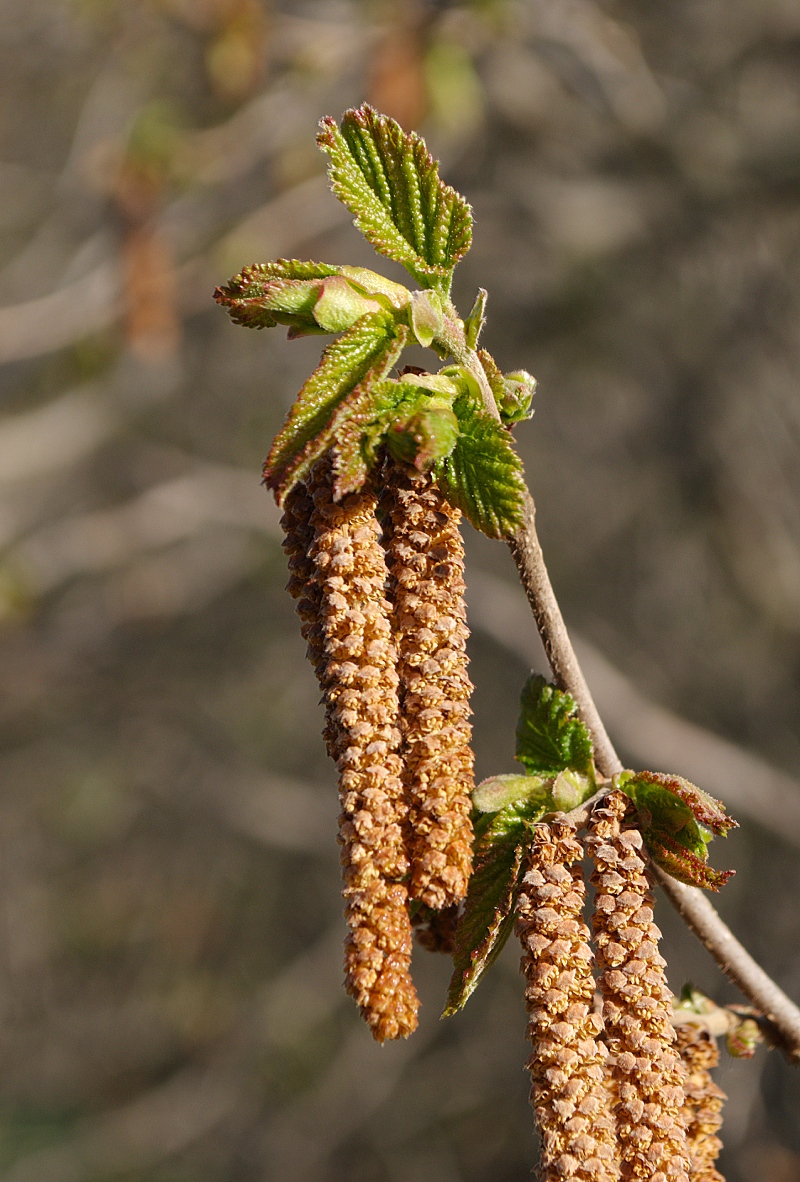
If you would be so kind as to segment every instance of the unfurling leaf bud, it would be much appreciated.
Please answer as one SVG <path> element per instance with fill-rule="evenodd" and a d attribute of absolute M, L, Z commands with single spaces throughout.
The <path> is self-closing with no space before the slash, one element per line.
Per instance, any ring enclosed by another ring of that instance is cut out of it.
<path fill-rule="evenodd" d="M 319 295 L 313 308 L 314 320 L 324 332 L 336 333 L 344 331 L 350 327 L 367 312 L 379 311 L 382 307 L 378 301 L 367 298 L 358 292 L 355 287 L 342 276 L 336 276 L 321 281 Z"/>
<path fill-rule="evenodd" d="M 763 1034 L 758 1024 L 753 1018 L 745 1017 L 738 1021 L 733 1021 L 726 1035 L 726 1043 L 729 1054 L 735 1058 L 752 1058 L 757 1048 L 764 1040 Z"/>
<path fill-rule="evenodd" d="M 426 472 L 437 460 L 445 458 L 452 452 L 458 436 L 459 424 L 454 412 L 445 404 L 435 405 L 433 400 L 405 421 L 396 423 L 387 433 L 387 442 L 390 453 L 398 461 L 412 465 L 420 472 Z"/>
<path fill-rule="evenodd" d="M 503 422 L 509 425 L 530 418 L 533 412 L 531 408 L 532 400 L 537 384 L 536 379 L 526 371 L 520 370 L 504 375 L 502 379 L 503 391 L 498 401 L 498 407 Z"/>
<path fill-rule="evenodd" d="M 411 320 L 413 332 L 419 344 L 426 348 L 430 346 L 434 338 L 441 334 L 443 326 L 443 315 L 441 299 L 436 291 L 429 290 L 411 292 Z"/>
<path fill-rule="evenodd" d="M 716 892 L 733 875 L 733 871 L 718 872 L 707 865 L 708 853 L 707 846 L 713 835 L 724 836 L 739 824 L 726 814 L 722 803 L 681 777 L 646 771 L 639 772 L 625 771 L 614 777 L 614 785 L 625 793 L 636 805 L 641 829 L 653 861 L 680 881 Z"/>
<path fill-rule="evenodd" d="M 490 777 L 478 784 L 473 791 L 473 805 L 481 813 L 495 813 L 509 805 L 538 795 L 543 804 L 546 799 L 547 788 L 550 782 L 546 777 L 521 775 L 512 773 Z"/>

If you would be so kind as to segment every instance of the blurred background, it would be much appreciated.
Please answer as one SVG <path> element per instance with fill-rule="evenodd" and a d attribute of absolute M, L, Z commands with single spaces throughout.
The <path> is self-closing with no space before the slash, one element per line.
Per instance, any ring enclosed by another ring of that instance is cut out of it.
<path fill-rule="evenodd" d="M 743 827 L 711 856 L 738 873 L 718 902 L 732 928 L 795 999 L 800 1000 L 800 11 L 797 0 L 489 0 L 466 3 L 268 0 L 0 0 L 0 1044 L 0 1182 L 507 1182 L 528 1178 L 535 1160 L 517 950 L 512 946 L 461 1015 L 439 1023 L 449 962 L 418 949 L 414 962 L 423 1004 L 420 1030 L 407 1044 L 376 1047 L 343 993 L 334 771 L 324 756 L 318 695 L 288 595 L 275 508 L 260 485 L 260 463 L 288 405 L 319 354 L 319 342 L 236 329 L 210 299 L 213 287 L 245 264 L 283 255 L 373 265 L 374 259 L 326 188 L 314 124 L 365 98 L 424 134 L 476 211 L 475 246 L 456 274 L 456 299 L 465 314 L 480 283 L 491 292 L 485 343 L 505 370 L 525 366 L 539 378 L 535 419 L 517 429 L 553 579 L 608 726 L 627 761 L 688 776 L 726 799 Z M 528 667 L 544 665 L 507 551 L 469 532 L 467 541 L 478 774 L 511 771 L 517 696 Z M 763 1047 L 751 1063 L 723 1058 L 718 1080 L 728 1093 L 723 1169 L 730 1182 L 795 1182 L 800 1179 L 800 1074 Z M 741 1000 L 661 899 L 672 988 L 689 979 L 719 1001 Z"/>

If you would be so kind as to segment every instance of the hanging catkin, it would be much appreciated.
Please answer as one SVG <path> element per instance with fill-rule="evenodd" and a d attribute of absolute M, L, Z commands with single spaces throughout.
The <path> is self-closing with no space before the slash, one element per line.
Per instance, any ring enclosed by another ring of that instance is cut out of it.
<path fill-rule="evenodd" d="M 394 633 L 398 651 L 405 773 L 409 805 L 410 896 L 439 911 L 465 897 L 472 862 L 471 793 L 474 783 L 469 698 L 472 688 L 467 672 L 463 545 L 459 530 L 460 512 L 449 505 L 432 478 L 388 461 L 381 500 L 394 611 Z"/>
<path fill-rule="evenodd" d="M 592 880 L 596 887 L 594 927 L 606 1039 L 611 1055 L 610 1085 L 616 1101 L 615 1110 L 623 1179 L 645 1179 L 649 1182 L 689 1182 L 689 1152 L 683 1118 L 685 1099 L 682 1063 L 673 1046 L 676 1037 L 671 1021 L 671 998 L 657 944 L 661 934 L 653 922 L 653 900 L 641 855 L 642 838 L 636 827 L 623 825 L 631 803 L 621 792 L 615 792 L 604 798 L 603 807 L 594 809 L 587 846 L 596 864 Z"/>
<path fill-rule="evenodd" d="M 726 1182 L 714 1164 L 723 1145 L 717 1134 L 722 1122 L 721 1109 L 726 1096 L 713 1080 L 709 1072 L 718 1065 L 719 1051 L 716 1039 L 706 1031 L 689 1022 L 677 1027 L 677 1048 L 686 1070 L 684 1115 L 691 1161 L 690 1182 Z"/>
<path fill-rule="evenodd" d="M 314 578 L 315 568 L 309 553 L 314 537 L 314 528 L 311 522 L 313 502 L 304 482 L 297 482 L 286 496 L 281 524 L 284 532 L 283 549 L 287 556 L 290 578 L 286 588 L 294 599 L 298 601 L 296 609 L 301 621 L 301 634 L 307 643 L 307 657 L 320 678 L 323 652 L 320 611 L 321 597 L 319 587 Z"/>
<path fill-rule="evenodd" d="M 399 714 L 395 649 L 391 635 L 390 607 L 385 597 L 387 570 L 375 514 L 376 498 L 369 486 L 338 504 L 333 502 L 330 458 L 326 457 L 315 466 L 305 488 L 289 495 L 284 518 L 292 576 L 289 589 L 300 600 L 298 608 L 327 707 L 326 743 L 339 771 L 341 844 L 348 936 L 345 946 L 345 983 L 378 1041 L 406 1036 L 415 1029 L 418 1000 L 409 972 L 412 942 L 404 877 L 409 869 L 403 841 L 405 810 L 401 777 Z"/>
<path fill-rule="evenodd" d="M 516 929 L 524 950 L 521 966 L 526 978 L 526 1005 L 529 1013 L 528 1034 L 534 1049 L 528 1064 L 532 1079 L 531 1100 L 542 1141 L 540 1176 L 543 1182 L 558 1182 L 565 1177 L 580 1182 L 611 1182 L 619 1177 L 614 1125 L 603 1077 L 607 1052 L 601 1038 L 602 1018 L 592 1010 L 594 983 L 588 930 L 582 918 L 586 892 L 580 862 L 584 854 L 573 827 L 562 820 L 536 826 L 518 901 Z"/>

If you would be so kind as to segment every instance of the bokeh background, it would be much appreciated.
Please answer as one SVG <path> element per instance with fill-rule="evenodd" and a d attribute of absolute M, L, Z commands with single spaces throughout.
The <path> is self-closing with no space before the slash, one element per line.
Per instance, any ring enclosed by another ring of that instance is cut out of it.
<path fill-rule="evenodd" d="M 534 420 L 517 429 L 554 581 L 612 734 L 630 762 L 685 774 L 726 798 L 743 827 L 712 855 L 738 872 L 719 902 L 733 928 L 796 1000 L 800 1000 L 800 11 L 797 0 L 538 0 L 456 3 L 266 0 L 0 0 L 0 1182 L 509 1182 L 527 1178 L 535 1161 L 517 951 L 511 947 L 461 1016 L 440 1023 L 448 962 L 417 950 L 422 1026 L 406 1045 L 376 1047 L 342 992 L 334 774 L 323 753 L 318 695 L 287 594 L 276 512 L 259 483 L 261 458 L 320 345 L 234 327 L 211 300 L 213 287 L 245 264 L 283 254 L 372 265 L 372 257 L 327 189 L 313 138 L 317 119 L 366 98 L 424 134 L 476 211 L 475 246 L 456 276 L 456 298 L 466 313 L 479 283 L 491 292 L 485 342 L 505 369 L 525 366 L 540 379 Z M 507 552 L 470 532 L 468 574 L 478 773 L 510 771 L 518 690 L 530 665 L 543 663 Z M 800 1074 L 763 1048 L 751 1063 L 723 1059 L 718 1078 L 728 1094 L 723 1167 L 730 1182 L 796 1182 L 800 1177 Z M 719 1001 L 740 999 L 661 899 L 672 988 L 689 978 Z"/>

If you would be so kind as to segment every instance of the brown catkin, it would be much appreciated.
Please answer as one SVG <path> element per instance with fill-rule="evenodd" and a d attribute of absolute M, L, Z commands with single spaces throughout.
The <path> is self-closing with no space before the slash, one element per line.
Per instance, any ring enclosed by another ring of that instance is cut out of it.
<path fill-rule="evenodd" d="M 584 854 L 573 827 L 561 819 L 535 828 L 517 907 L 516 931 L 523 945 L 522 969 L 526 978 L 526 1005 L 529 1014 L 528 1033 L 534 1050 L 527 1065 L 532 1077 L 531 1100 L 542 1141 L 540 1176 L 543 1182 L 572 1178 L 577 1182 L 610 1182 L 619 1177 L 614 1124 L 604 1083 L 604 1068 L 607 1052 L 601 1038 L 602 1019 L 593 1006 L 594 982 L 588 929 L 582 919 L 586 893 L 580 862 Z"/>
<path fill-rule="evenodd" d="M 631 804 L 621 792 L 613 792 L 593 812 L 587 846 L 596 864 L 592 880 L 596 888 L 593 922 L 603 1004 L 605 1035 L 610 1053 L 609 1083 L 614 1105 L 623 1179 L 646 1179 L 650 1182 L 689 1182 L 690 1162 L 683 1112 L 685 1102 L 683 1065 L 673 1045 L 676 1037 L 671 1021 L 671 995 L 664 973 L 665 962 L 658 952 L 659 929 L 653 924 L 653 899 L 642 853 L 642 836 L 635 827 L 624 822 Z"/>
<path fill-rule="evenodd" d="M 410 896 L 439 911 L 464 898 L 472 866 L 471 792 L 474 785 L 469 696 L 473 688 L 467 673 L 466 643 L 468 635 L 464 597 L 464 551 L 459 529 L 460 511 L 450 506 L 430 476 L 419 474 L 389 460 L 381 499 L 394 612 L 394 633 L 398 651 L 405 771 L 409 808 Z"/>
<path fill-rule="evenodd" d="M 307 642 L 307 656 L 319 678 L 323 651 L 320 612 L 321 597 L 319 587 L 314 577 L 315 567 L 309 553 L 314 537 L 314 528 L 311 521 L 313 502 L 305 483 L 299 481 L 286 495 L 281 523 L 284 533 L 283 549 L 287 556 L 290 576 L 286 589 L 298 601 L 296 610 L 301 620 L 301 634 Z"/>
<path fill-rule="evenodd" d="M 286 518 L 292 526 L 287 542 L 292 572 L 291 591 L 300 597 L 299 608 L 327 709 L 326 743 L 339 771 L 341 853 L 348 934 L 345 946 L 345 988 L 354 997 L 377 1041 L 407 1036 L 416 1028 L 418 1000 L 409 972 L 412 942 L 405 877 L 409 868 L 404 846 L 405 803 L 401 774 L 397 658 L 391 634 L 390 606 L 384 595 L 388 572 L 380 543 L 375 494 L 369 486 L 336 504 L 333 499 L 331 461 L 327 456 L 314 467 L 305 490 L 287 498 Z"/>
<path fill-rule="evenodd" d="M 714 1165 L 723 1144 L 716 1134 L 722 1123 L 721 1109 L 726 1096 L 709 1074 L 719 1061 L 719 1049 L 715 1038 L 706 1031 L 690 1023 L 677 1026 L 677 1047 L 687 1073 L 684 1083 L 685 1096 L 684 1115 L 691 1161 L 690 1182 L 726 1182 Z"/>

